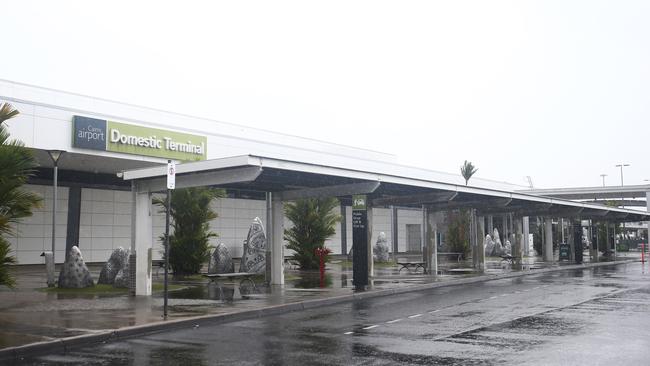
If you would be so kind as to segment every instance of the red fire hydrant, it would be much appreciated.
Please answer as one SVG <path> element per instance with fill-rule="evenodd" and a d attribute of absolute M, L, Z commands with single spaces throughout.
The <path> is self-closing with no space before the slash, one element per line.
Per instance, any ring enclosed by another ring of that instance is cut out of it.
<path fill-rule="evenodd" d="M 320 287 L 325 287 L 325 258 L 332 252 L 329 248 L 321 247 L 317 247 L 315 250 L 315 254 L 319 257 L 319 261 L 320 281 Z"/>

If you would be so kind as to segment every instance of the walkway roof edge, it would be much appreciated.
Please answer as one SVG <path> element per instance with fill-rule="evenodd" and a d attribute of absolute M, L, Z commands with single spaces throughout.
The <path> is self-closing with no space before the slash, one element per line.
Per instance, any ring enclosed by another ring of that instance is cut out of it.
<path fill-rule="evenodd" d="M 378 172 L 367 171 L 360 167 L 352 167 L 348 168 L 320 165 L 304 162 L 293 161 L 257 155 L 242 155 L 194 162 L 178 164 L 176 168 L 176 174 L 181 175 L 187 173 L 234 168 L 245 166 L 257 166 L 263 168 L 269 168 L 333 176 L 411 186 L 495 197 L 500 197 L 540 203 L 547 203 L 564 206 L 585 208 L 601 211 L 610 211 L 638 215 L 650 220 L 650 214 L 642 211 L 608 207 L 600 205 L 510 191 L 461 185 L 431 181 L 417 177 L 399 176 L 390 171 L 402 167 L 387 163 L 383 164 L 385 169 Z M 122 179 L 127 180 L 142 181 L 166 176 L 166 166 L 163 165 L 149 168 L 131 170 L 122 172 Z"/>
<path fill-rule="evenodd" d="M 538 195 L 552 194 L 556 195 L 585 194 L 614 193 L 640 193 L 639 197 L 645 197 L 645 192 L 650 192 L 650 185 L 647 184 L 643 185 L 610 186 L 600 187 L 584 187 L 562 188 L 533 189 L 521 190 L 517 190 L 517 192 Z"/>

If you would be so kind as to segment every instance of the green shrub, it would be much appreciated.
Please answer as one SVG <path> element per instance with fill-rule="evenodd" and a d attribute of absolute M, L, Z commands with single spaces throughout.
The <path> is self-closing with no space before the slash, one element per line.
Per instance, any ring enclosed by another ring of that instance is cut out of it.
<path fill-rule="evenodd" d="M 225 190 L 207 187 L 194 187 L 174 190 L 172 194 L 170 216 L 172 229 L 170 236 L 169 262 L 175 276 L 184 276 L 199 273 L 204 262 L 209 258 L 209 239 L 218 235 L 210 230 L 209 222 L 218 217 L 217 213 L 209 207 L 214 199 L 225 197 Z M 154 204 L 161 206 L 165 213 L 167 208 L 165 198 L 155 198 Z M 165 238 L 164 234 L 159 239 L 164 242 Z"/>
<path fill-rule="evenodd" d="M 285 205 L 285 214 L 288 219 L 292 221 L 293 227 L 284 231 L 284 238 L 288 243 L 287 248 L 294 251 L 293 259 L 297 261 L 301 269 L 319 269 L 319 259 L 315 253 L 315 249 L 324 247 L 325 241 L 336 233 L 335 225 L 341 220 L 340 215 L 332 212 L 339 205 L 339 201 L 334 198 L 326 198 L 324 199 L 301 199 Z M 325 261 L 329 261 L 329 256 L 325 256 Z"/>

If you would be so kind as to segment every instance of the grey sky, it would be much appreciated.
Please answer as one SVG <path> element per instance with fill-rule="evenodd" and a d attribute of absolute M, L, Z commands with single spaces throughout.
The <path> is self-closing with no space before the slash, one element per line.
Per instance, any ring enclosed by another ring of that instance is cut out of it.
<path fill-rule="evenodd" d="M 4 1 L 0 31 L 3 36 L 3 54 L 0 58 L 0 78 L 75 92 L 394 153 L 407 164 L 456 173 L 465 158 L 479 166 L 479 177 L 522 184 L 529 174 L 537 187 L 601 185 L 600 173 L 608 174 L 607 184 L 620 184 L 619 170 L 613 166 L 620 161 L 632 164 L 625 171 L 625 184 L 650 183 L 650 164 L 647 147 L 650 131 L 650 2 L 646 1 L 422 1 L 222 2 L 98 2 Z"/>

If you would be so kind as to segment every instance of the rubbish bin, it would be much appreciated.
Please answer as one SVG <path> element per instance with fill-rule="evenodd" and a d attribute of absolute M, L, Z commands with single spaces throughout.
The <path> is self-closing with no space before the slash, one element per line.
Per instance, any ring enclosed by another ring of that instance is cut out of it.
<path fill-rule="evenodd" d="M 569 244 L 565 243 L 560 243 L 559 246 L 559 260 L 570 260 L 570 248 Z"/>

